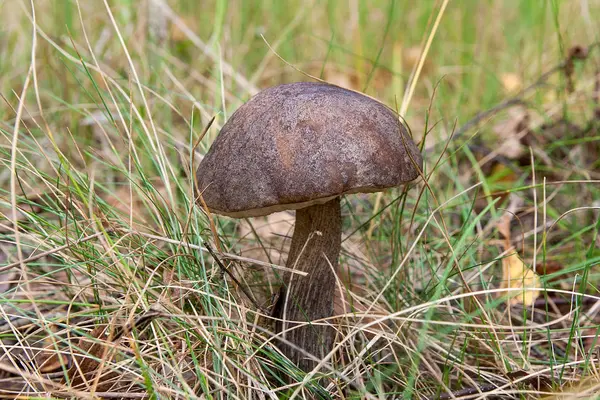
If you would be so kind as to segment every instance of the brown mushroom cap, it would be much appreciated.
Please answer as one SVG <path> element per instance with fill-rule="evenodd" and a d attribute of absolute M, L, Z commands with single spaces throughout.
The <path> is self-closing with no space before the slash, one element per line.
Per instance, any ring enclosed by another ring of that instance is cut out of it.
<path fill-rule="evenodd" d="M 300 82 L 272 87 L 259 93 L 238 109 L 224 126 L 198 168 L 197 177 L 199 188 L 207 205 L 212 212 L 233 217 L 248 217 L 265 215 L 282 210 L 298 209 L 326 202 L 340 195 L 363 192 L 375 192 L 402 185 L 420 175 L 415 165 L 422 169 L 422 156 L 395 113 L 384 105 L 364 95 L 332 85 L 322 83 Z"/>

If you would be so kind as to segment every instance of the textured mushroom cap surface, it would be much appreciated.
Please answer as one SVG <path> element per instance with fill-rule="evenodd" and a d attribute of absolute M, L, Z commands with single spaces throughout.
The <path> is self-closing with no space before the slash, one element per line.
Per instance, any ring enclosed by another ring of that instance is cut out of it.
<path fill-rule="evenodd" d="M 401 185 L 420 176 L 415 164 L 422 170 L 422 156 L 393 111 L 375 100 L 355 92 L 324 83 L 299 82 L 272 87 L 257 94 L 232 114 L 200 164 L 197 173 L 198 186 L 209 209 L 214 213 L 236 217 L 260 216 L 288 209 L 297 209 L 324 202 L 344 194 L 364 192 L 374 192 Z"/>

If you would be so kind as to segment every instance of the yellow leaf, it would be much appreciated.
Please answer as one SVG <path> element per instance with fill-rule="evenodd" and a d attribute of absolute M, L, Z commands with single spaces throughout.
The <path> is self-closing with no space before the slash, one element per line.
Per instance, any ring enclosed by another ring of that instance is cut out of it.
<path fill-rule="evenodd" d="M 504 89 L 507 93 L 511 93 L 516 92 L 522 88 L 522 83 L 521 79 L 517 74 L 513 73 L 504 73 L 500 75 L 500 79 Z"/>
<path fill-rule="evenodd" d="M 540 288 L 540 277 L 524 263 L 516 253 L 514 253 L 502 259 L 503 275 L 502 288 L 523 288 L 523 292 L 513 291 L 508 293 L 508 298 L 511 305 L 521 304 L 528 306 L 532 305 L 540 294 L 540 290 L 531 290 L 530 288 Z"/>

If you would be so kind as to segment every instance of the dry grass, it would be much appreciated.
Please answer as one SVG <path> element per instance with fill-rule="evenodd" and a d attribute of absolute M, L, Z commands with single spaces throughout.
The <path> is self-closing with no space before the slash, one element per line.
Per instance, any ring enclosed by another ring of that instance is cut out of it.
<path fill-rule="evenodd" d="M 599 53 L 595 23 L 600 15 L 599 1 L 545 2 L 450 2 L 442 14 L 442 2 L 299 2 L 195 2 L 177 1 L 104 2 L 92 1 L 0 2 L 0 117 L 0 398 L 303 398 L 591 398 L 600 391 L 598 337 L 600 322 L 600 238 Z M 376 206 L 376 196 L 351 196 L 344 200 L 344 241 L 335 318 L 329 320 L 339 330 L 335 349 L 312 374 L 303 374 L 280 355 L 266 315 L 292 232 L 288 214 L 246 221 L 217 218 L 214 232 L 204 211 L 195 204 L 191 171 L 230 114 L 253 94 L 269 85 L 308 78 L 297 70 L 367 93 L 401 110 L 427 157 L 424 180 L 406 189 L 386 192 Z M 540 278 L 539 296 L 526 306 L 516 300 L 523 289 L 503 283 L 502 260 L 515 252 Z M 195 149 L 202 131 L 214 115 L 216 120 Z M 483 113 L 508 99 L 507 107 L 492 113 Z M 515 217 L 502 227 L 508 209 Z M 293 384 L 283 384 L 282 376 L 292 376 Z M 220 259 L 237 282 L 218 265 Z M 223 248 L 213 256 L 206 247 Z"/>

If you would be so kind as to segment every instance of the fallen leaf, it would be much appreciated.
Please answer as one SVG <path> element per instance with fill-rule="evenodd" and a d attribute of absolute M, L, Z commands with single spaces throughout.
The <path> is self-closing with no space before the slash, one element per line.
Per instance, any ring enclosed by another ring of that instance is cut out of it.
<path fill-rule="evenodd" d="M 498 123 L 493 126 L 492 130 L 495 135 L 494 144 L 494 153 L 514 160 L 520 158 L 526 153 L 526 149 L 523 143 L 523 139 L 529 132 L 529 127 L 531 123 L 528 111 L 522 107 L 514 107 L 509 110 L 506 117 Z"/>
<path fill-rule="evenodd" d="M 514 170 L 510 168 L 504 163 L 495 163 L 492 168 L 491 175 L 495 177 L 494 182 L 497 183 L 513 183 L 517 181 L 517 176 Z"/>
<path fill-rule="evenodd" d="M 510 168 L 503 162 L 495 162 L 492 166 L 489 176 L 489 181 L 490 189 L 494 192 L 500 192 L 499 197 L 499 204 L 504 203 L 505 199 L 512 193 L 508 192 L 502 192 L 513 187 L 518 177 L 514 170 Z"/>
<path fill-rule="evenodd" d="M 541 283 L 538 275 L 526 265 L 514 250 L 511 244 L 511 236 L 510 223 L 518 210 L 523 204 L 523 200 L 515 194 L 511 194 L 509 203 L 503 215 L 497 223 L 497 228 L 499 232 L 504 238 L 504 246 L 507 251 L 514 251 L 502 260 L 503 274 L 501 288 L 522 288 L 523 292 L 514 291 L 508 292 L 507 297 L 511 305 L 522 304 L 525 306 L 531 306 L 540 294 L 540 290 L 531 290 L 531 288 L 539 288 Z"/>
<path fill-rule="evenodd" d="M 93 329 L 89 336 L 80 338 L 77 346 L 73 346 L 71 355 L 72 365 L 67 372 L 68 380 L 72 388 L 80 388 L 86 390 L 93 387 L 95 391 L 106 391 L 111 389 L 119 377 L 125 376 L 123 371 L 115 369 L 111 364 L 118 352 L 121 339 L 130 334 L 134 328 L 141 332 L 151 322 L 162 315 L 160 312 L 149 310 L 131 322 L 122 326 L 112 327 L 100 325 Z M 64 376 L 63 381 L 67 381 Z"/>
<path fill-rule="evenodd" d="M 536 270 L 541 276 L 555 274 L 560 271 L 564 269 L 565 266 L 561 263 L 557 261 L 548 260 L 544 262 L 538 262 L 536 266 Z M 554 278 L 558 279 L 559 277 Z"/>
<path fill-rule="evenodd" d="M 43 337 L 41 343 L 43 347 L 34 357 L 35 363 L 38 367 L 39 372 L 45 373 L 49 373 L 60 370 L 64 366 L 69 364 L 69 358 L 66 354 L 62 354 L 57 351 L 57 338 L 50 335 Z M 58 332 L 57 326 L 53 324 L 49 329 L 54 333 Z"/>
<path fill-rule="evenodd" d="M 504 73 L 500 75 L 500 80 L 504 89 L 508 93 L 514 93 L 518 91 L 523 88 L 523 83 L 521 79 L 518 74 L 512 73 Z"/>
<path fill-rule="evenodd" d="M 502 288 L 523 288 L 522 292 L 513 291 L 508 293 L 508 298 L 511 305 L 523 304 L 525 306 L 531 306 L 540 294 L 540 290 L 531 290 L 531 288 L 539 288 L 541 283 L 538 275 L 526 265 L 516 253 L 513 253 L 502 259 L 503 273 Z"/>

